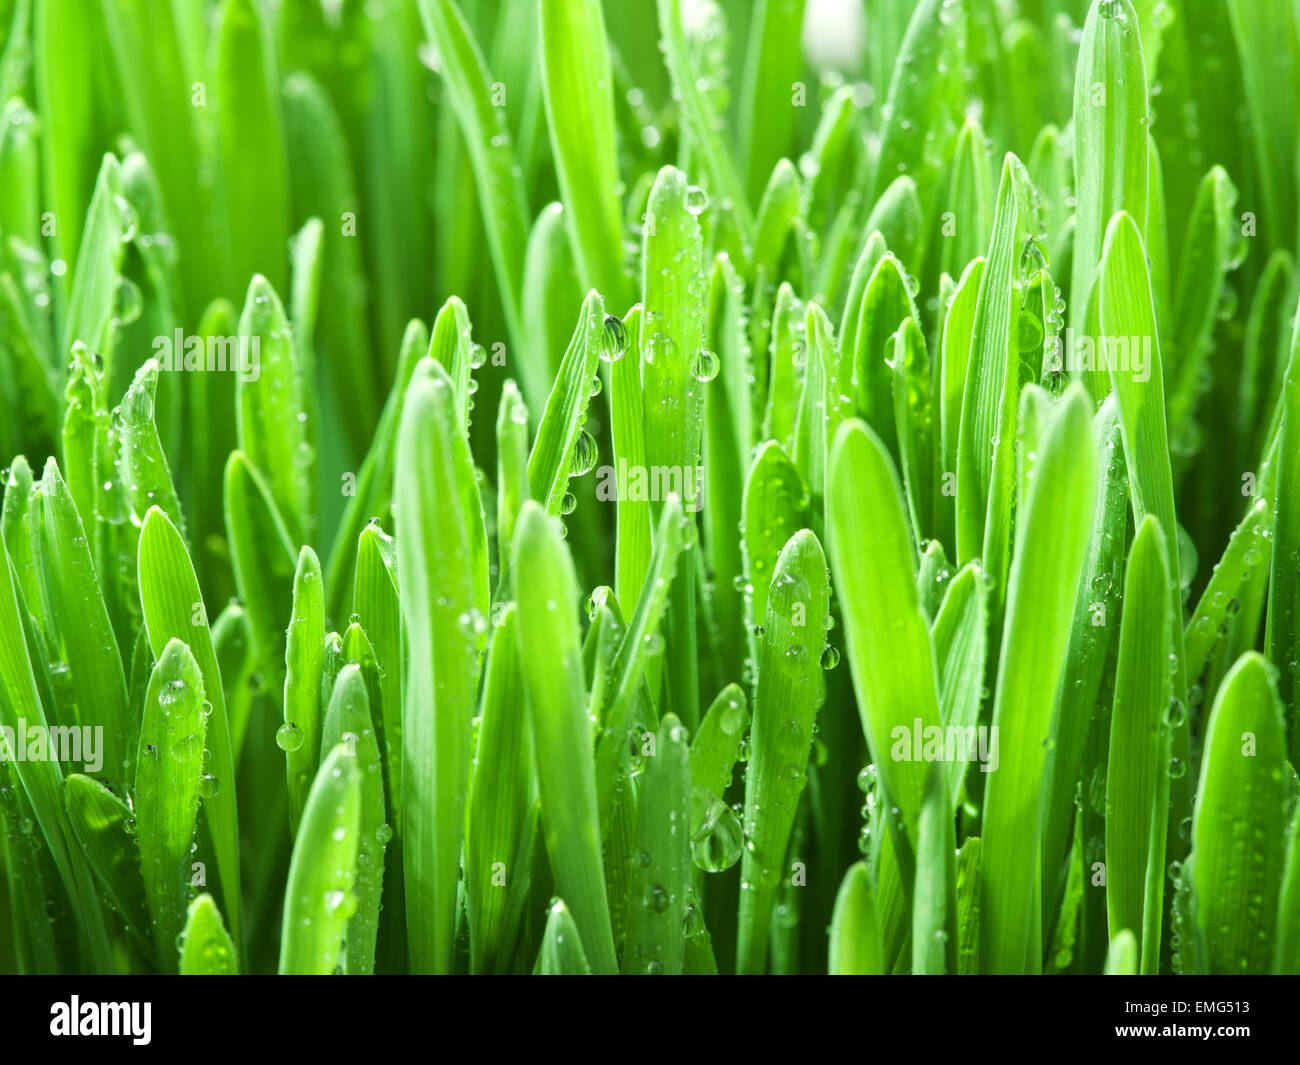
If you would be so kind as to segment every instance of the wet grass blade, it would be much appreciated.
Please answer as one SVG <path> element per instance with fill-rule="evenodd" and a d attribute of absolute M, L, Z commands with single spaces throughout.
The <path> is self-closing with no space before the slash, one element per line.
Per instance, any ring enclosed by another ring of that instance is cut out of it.
<path fill-rule="evenodd" d="M 394 496 L 402 502 L 397 512 L 397 557 L 402 580 L 401 606 L 410 643 L 409 675 L 402 705 L 402 817 L 406 904 L 412 968 L 422 973 L 451 971 L 464 812 L 470 767 L 471 720 L 475 713 L 479 650 L 487 620 L 480 612 L 480 586 L 486 589 L 486 557 L 478 572 L 473 525 L 482 533 L 482 515 L 475 496 L 472 511 L 463 492 L 468 448 L 456 411 L 456 394 L 451 380 L 437 362 L 425 359 L 416 370 L 402 415 Z"/>
<path fill-rule="evenodd" d="M 769 924 L 779 886 L 789 875 L 784 863 L 799 799 L 806 783 L 808 760 L 818 711 L 826 694 L 821 662 L 829 604 L 826 561 L 817 538 L 805 529 L 789 539 L 773 569 L 760 648 L 751 740 L 753 752 L 747 768 L 744 823 L 747 842 L 743 860 L 737 955 L 737 972 L 760 973 L 766 970 Z"/>
<path fill-rule="evenodd" d="M 576 610 L 578 595 L 571 559 L 550 518 L 531 500 L 523 507 L 516 533 L 515 570 L 533 575 L 517 589 L 520 648 L 536 748 L 544 836 L 557 888 L 571 908 L 594 972 L 608 974 L 617 970 L 601 856 L 601 840 L 585 683 L 583 678 Z"/>
<path fill-rule="evenodd" d="M 340 745 L 355 757 L 361 788 L 356 865 L 354 881 L 355 911 L 348 921 L 345 942 L 346 972 L 367 975 L 374 973 L 376 947 L 384 880 L 385 847 L 392 830 L 387 824 L 381 759 L 365 678 L 359 665 L 350 661 L 339 674 L 328 702 L 320 739 L 321 749 L 329 751 Z"/>
<path fill-rule="evenodd" d="M 1170 577 L 1164 535 L 1155 519 L 1147 515 L 1137 530 L 1127 567 L 1106 781 L 1106 886 L 1111 939 L 1126 929 L 1141 937 L 1141 972 L 1154 973 L 1158 967 L 1163 909 L 1164 860 L 1170 766 L 1169 725 L 1173 712 L 1171 674 L 1162 664 L 1171 661 L 1174 622 L 1168 595 Z"/>
<path fill-rule="evenodd" d="M 885 971 L 880 933 L 877 920 L 873 888 L 868 865 L 859 861 L 848 869 L 837 895 L 830 930 L 829 974 L 834 975 L 883 975 Z"/>
<path fill-rule="evenodd" d="M 284 691 L 283 724 L 277 738 L 285 752 L 291 823 L 296 831 L 319 763 L 325 707 L 331 698 L 321 690 L 325 658 L 325 626 L 323 581 L 318 558 L 308 546 L 299 553 L 293 584 L 292 610 L 286 637 L 286 661 Z"/>
<path fill-rule="evenodd" d="M 498 972 L 506 969 L 515 947 L 517 916 L 508 905 L 526 879 L 527 849 L 531 841 L 529 812 L 536 798 L 532 735 L 519 651 L 516 606 L 507 603 L 497 619 L 488 660 L 469 811 L 466 859 L 466 895 L 472 972 Z"/>
<path fill-rule="evenodd" d="M 207 765 L 217 784 L 216 792 L 202 806 L 214 842 L 225 910 L 237 945 L 240 941 L 240 866 L 235 777 L 231 735 L 220 673 L 197 579 L 180 535 L 163 512 L 155 508 L 148 511 L 140 533 L 138 565 L 142 611 L 151 649 L 158 658 L 173 639 L 187 644 L 201 672 L 205 697 L 214 707 L 205 727 L 211 756 Z"/>
<path fill-rule="evenodd" d="M 1196 933 L 1204 942 L 1209 973 L 1267 972 L 1272 962 L 1278 915 L 1278 887 L 1282 879 L 1284 858 L 1285 737 L 1279 700 L 1265 658 L 1252 652 L 1236 661 L 1220 688 L 1207 728 L 1192 834 L 1192 851 Z"/>
<path fill-rule="evenodd" d="M 912 905 L 912 973 L 917 975 L 957 973 L 957 925 L 956 852 L 953 813 L 942 763 L 932 762 L 918 826 L 917 873 Z"/>
<path fill-rule="evenodd" d="M 195 836 L 200 793 L 206 727 L 203 673 L 187 645 L 174 637 L 165 645 L 152 674 L 144 706 L 133 793 L 137 838 L 159 967 L 170 972 L 176 967 L 176 943 L 185 925 L 191 870 L 191 845 Z"/>
<path fill-rule="evenodd" d="M 1069 392 L 1047 430 L 1035 461 L 1026 459 L 1027 490 L 1017 524 L 993 714 L 993 726 L 999 730 L 999 767 L 988 775 L 981 849 L 981 966 L 993 973 L 1040 972 L 1041 958 L 1030 953 L 1030 923 L 1036 919 L 1041 882 L 1037 872 L 1040 833 L 1038 812 L 1046 749 L 1050 742 L 1057 688 L 1065 658 L 1074 599 L 1089 529 L 1095 476 L 1090 463 L 1078 463 L 1077 456 L 1093 452 L 1089 405 L 1080 389 Z"/>
<path fill-rule="evenodd" d="M 332 975 L 343 956 L 345 929 L 356 907 L 354 889 L 361 820 L 362 792 L 361 770 L 346 745 L 340 743 L 323 759 L 313 784 L 295 842 L 286 887 L 279 964 L 280 975 Z"/>
<path fill-rule="evenodd" d="M 1277 445 L 1277 480 L 1269 590 L 1266 643 L 1270 659 L 1279 669 L 1278 687 L 1289 734 L 1289 751 L 1292 764 L 1300 763 L 1300 663 L 1300 549 L 1300 330 L 1298 326 L 1283 388 L 1281 407 L 1281 428 Z"/>
<path fill-rule="evenodd" d="M 638 794 L 636 839 L 637 855 L 629 891 L 629 924 L 623 966 L 626 973 L 679 975 L 683 969 L 685 941 L 682 932 L 687 908 L 692 868 L 690 839 L 691 799 L 690 759 L 686 731 L 673 714 L 664 716 L 655 739 L 652 757 L 648 758 Z"/>
<path fill-rule="evenodd" d="M 233 975 L 237 974 L 235 949 L 213 897 L 207 893 L 197 896 L 189 906 L 179 961 L 179 975 Z"/>

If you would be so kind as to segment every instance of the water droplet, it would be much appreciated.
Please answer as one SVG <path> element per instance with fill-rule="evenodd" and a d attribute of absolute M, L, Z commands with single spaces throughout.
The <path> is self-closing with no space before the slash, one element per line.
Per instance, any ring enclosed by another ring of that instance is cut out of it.
<path fill-rule="evenodd" d="M 720 366 L 720 362 L 716 354 L 707 348 L 701 347 L 694 352 L 691 362 L 691 374 L 698 382 L 705 383 L 711 381 L 717 376 Z"/>
<path fill-rule="evenodd" d="M 278 729 L 275 736 L 275 740 L 278 747 L 287 753 L 292 753 L 300 750 L 305 741 L 305 736 L 299 727 L 294 722 L 287 722 Z"/>

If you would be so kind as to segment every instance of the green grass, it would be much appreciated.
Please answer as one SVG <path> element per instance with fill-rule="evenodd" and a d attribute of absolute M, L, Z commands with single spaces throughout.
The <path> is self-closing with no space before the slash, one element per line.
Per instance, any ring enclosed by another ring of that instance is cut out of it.
<path fill-rule="evenodd" d="M 864 32 L 833 24 L 817 0 L 280 0 L 0 2 L 0 737 L 0 970 L 28 973 L 1147 973 L 1300 973 L 1300 276 L 1296 275 L 1300 6 L 1275 0 L 861 0 Z"/>

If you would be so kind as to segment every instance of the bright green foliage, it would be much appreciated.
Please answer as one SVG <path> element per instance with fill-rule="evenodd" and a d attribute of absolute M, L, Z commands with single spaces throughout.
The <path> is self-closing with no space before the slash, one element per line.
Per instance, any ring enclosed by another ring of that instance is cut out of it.
<path fill-rule="evenodd" d="M 236 0 L 0 0 L 0 971 L 78 974 L 1220 974 L 1300 972 L 1300 347 L 1297 224 L 1300 6 L 1290 0 Z"/>

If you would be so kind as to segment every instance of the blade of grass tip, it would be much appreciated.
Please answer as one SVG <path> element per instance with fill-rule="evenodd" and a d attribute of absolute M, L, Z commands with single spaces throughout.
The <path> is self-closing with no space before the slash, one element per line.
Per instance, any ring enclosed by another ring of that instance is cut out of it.
<path fill-rule="evenodd" d="M 357 905 L 354 889 L 361 822 L 362 772 L 346 744 L 339 744 L 323 759 L 310 793 L 293 849 L 286 886 L 278 972 L 282 975 L 332 975 L 344 954 L 345 931 Z"/>
<path fill-rule="evenodd" d="M 723 799 L 732 782 L 734 769 L 750 719 L 743 690 L 735 683 L 726 686 L 714 700 L 690 746 L 690 777 L 692 785 L 691 840 L 695 864 L 707 872 L 721 872 L 735 864 L 741 854 L 742 834 L 741 825 L 733 810 Z"/>
<path fill-rule="evenodd" d="M 865 862 L 857 862 L 847 871 L 838 891 L 830 926 L 828 970 L 830 975 L 884 975 L 884 966 L 881 937 L 876 915 L 874 892 L 868 867 Z"/>
<path fill-rule="evenodd" d="M 583 427 L 604 338 L 605 318 L 601 297 L 593 290 L 585 297 L 575 330 L 540 422 L 528 463 L 530 495 L 554 515 L 571 512 L 573 499 L 568 489 L 570 477 L 590 472 L 596 460 L 595 440 Z"/>
<path fill-rule="evenodd" d="M 289 191 L 285 138 L 276 64 L 266 10 L 251 0 L 228 0 L 220 15 L 216 38 L 215 88 L 219 104 L 216 131 L 219 160 L 218 196 L 226 234 L 229 276 L 225 294 L 233 296 L 255 275 L 264 275 L 275 289 L 283 291 L 286 283 L 289 230 Z"/>
<path fill-rule="evenodd" d="M 1212 167 L 1200 183 L 1185 235 L 1173 303 L 1174 311 L 1170 365 L 1164 371 L 1167 383 L 1171 447 L 1180 459 L 1188 459 L 1199 450 L 1201 433 L 1193 420 L 1206 383 L 1205 370 L 1214 346 L 1213 335 L 1223 303 L 1227 274 L 1239 264 L 1248 247 L 1237 212 L 1238 190 L 1223 167 Z"/>
<path fill-rule="evenodd" d="M 1034 187 L 1042 193 L 1044 201 L 1043 219 L 1048 239 L 1048 262 L 1053 263 L 1065 262 L 1071 246 L 1076 215 L 1069 199 L 1073 189 L 1073 173 L 1070 152 L 1071 146 L 1056 125 L 1049 123 L 1040 130 L 1033 143 L 1027 164 Z"/>
<path fill-rule="evenodd" d="M 299 552 L 293 583 L 292 608 L 286 638 L 285 679 L 283 694 L 283 723 L 276 735 L 277 743 L 285 752 L 291 826 L 296 831 L 319 763 L 325 705 L 332 704 L 330 694 L 321 690 L 325 653 L 325 626 L 323 581 L 318 558 L 308 546 Z"/>
<path fill-rule="evenodd" d="M 1245 444 L 1239 453 L 1244 460 L 1243 468 L 1257 468 L 1267 449 L 1269 412 L 1275 410 L 1290 347 L 1291 315 L 1295 282 L 1294 260 L 1288 251 L 1279 249 L 1270 256 L 1261 275 L 1252 301 L 1243 342 L 1243 360 L 1236 427 Z"/>
<path fill-rule="evenodd" d="M 105 382 L 95 370 L 89 349 L 79 341 L 72 349 L 64 395 L 64 410 L 61 435 L 63 457 L 62 471 L 79 514 L 94 515 L 100 493 L 96 465 L 103 450 L 102 415 L 105 410 Z M 102 556 L 102 530 L 97 522 L 91 525 L 91 548 L 97 558 Z"/>
<path fill-rule="evenodd" d="M 797 232 L 803 220 L 801 216 L 803 192 L 798 170 L 787 158 L 780 158 L 773 168 L 759 202 L 750 281 L 757 300 L 780 276 L 780 265 L 792 234 Z"/>
<path fill-rule="evenodd" d="M 410 645 L 409 674 L 402 704 L 402 769 L 403 848 L 412 969 L 419 972 L 447 972 L 451 970 L 465 801 L 470 771 L 471 720 L 475 711 L 480 649 L 487 624 L 479 609 L 479 587 L 486 587 L 486 556 L 477 556 L 472 526 L 482 527 L 481 509 L 463 492 L 469 448 L 457 412 L 453 382 L 435 360 L 422 360 L 413 378 L 401 420 L 394 497 L 402 502 L 397 511 L 397 556 L 402 579 L 401 603 Z"/>
<path fill-rule="evenodd" d="M 429 331 L 421 320 L 412 318 L 403 334 L 395 378 L 373 439 L 356 479 L 356 494 L 350 498 L 340 522 L 325 570 L 327 596 L 327 617 L 342 617 L 349 587 L 346 575 L 355 567 L 357 546 L 362 532 L 377 516 L 387 513 L 391 502 L 398 430 L 408 387 L 418 361 L 426 355 L 430 346 Z"/>
<path fill-rule="evenodd" d="M 782 282 L 778 290 L 773 310 L 769 357 L 770 377 L 767 405 L 763 418 L 760 439 L 777 441 L 789 452 L 793 447 L 799 400 L 802 389 L 800 381 L 807 343 L 800 335 L 806 319 L 806 311 L 788 282 Z"/>
<path fill-rule="evenodd" d="M 1137 225 L 1131 217 L 1121 212 L 1110 223 L 1103 255 L 1099 287 L 1101 332 L 1105 337 L 1151 339 L 1150 363 L 1145 374 L 1138 366 L 1123 367 L 1118 360 L 1109 360 L 1111 381 L 1119 402 L 1122 440 L 1128 469 L 1130 495 L 1135 523 L 1151 512 L 1163 529 L 1175 530 L 1166 537 L 1170 575 L 1175 577 L 1170 589 L 1175 627 L 1173 643 L 1174 697 L 1186 707 L 1188 690 L 1182 621 L 1181 567 L 1165 409 L 1162 365 L 1145 254 Z M 1175 829 L 1190 812 L 1190 783 L 1185 776 L 1175 779 L 1171 791 L 1170 823 Z M 1174 728 L 1172 756 L 1186 766 L 1190 758 L 1189 724 L 1185 719 Z M 1170 836 L 1171 858 L 1181 858 L 1187 847 L 1175 831 Z"/>
<path fill-rule="evenodd" d="M 377 525 L 371 524 L 361 532 L 357 557 L 353 610 L 358 617 L 373 650 L 380 678 L 382 725 L 385 747 L 385 768 L 392 805 L 394 834 L 400 839 L 402 832 L 403 787 L 402 780 L 403 762 L 402 710 L 404 685 L 404 642 L 401 607 L 396 576 L 397 557 L 394 539 L 385 535 Z"/>
<path fill-rule="evenodd" d="M 702 162 L 714 194 L 718 199 L 729 201 L 745 244 L 752 245 L 754 227 L 753 214 L 732 154 L 724 140 L 721 117 L 714 110 L 713 102 L 701 88 L 700 75 L 693 60 L 683 21 L 682 0 L 657 0 L 659 30 L 662 47 L 680 111 L 681 122 Z"/>
<path fill-rule="evenodd" d="M 1069 391 L 1039 445 L 1037 459 L 1026 472 L 1028 491 L 1018 516 L 993 714 L 1000 752 L 996 769 L 988 765 L 981 857 L 981 965 L 992 973 L 1040 972 L 1041 958 L 1029 951 L 1029 927 L 1042 884 L 1037 869 L 1040 837 L 1039 796 L 1077 587 L 1089 530 L 1095 475 L 1090 463 L 1080 463 L 1077 456 L 1090 453 L 1093 446 L 1088 400 L 1080 388 Z"/>
<path fill-rule="evenodd" d="M 743 494 L 741 527 L 745 560 L 745 586 L 746 626 L 750 659 L 756 664 L 758 647 L 754 630 L 765 622 L 769 588 L 777 560 L 783 547 L 796 532 L 809 526 L 811 520 L 807 489 L 795 465 L 777 442 L 769 441 L 763 445 L 750 467 Z"/>
<path fill-rule="evenodd" d="M 993 209 L 992 166 L 982 128 L 976 120 L 968 118 L 958 135 L 946 192 L 947 209 L 951 215 L 952 232 L 942 228 L 943 242 L 939 265 L 940 271 L 956 278 L 969 272 L 970 264 L 988 248 L 991 230 Z"/>
<path fill-rule="evenodd" d="M 890 59 L 891 74 L 882 112 L 883 126 L 874 184 L 877 195 L 899 172 L 914 175 L 926 203 L 931 199 L 944 159 L 950 158 L 951 142 L 956 135 L 961 116 L 958 101 L 967 23 L 964 9 L 945 0 L 921 0 L 912 11 L 895 58 Z M 900 18 L 907 8 L 901 6 L 898 12 Z"/>
<path fill-rule="evenodd" d="M 575 606 L 578 596 L 571 558 L 548 515 L 532 500 L 522 508 L 515 539 L 515 571 L 531 575 L 517 590 L 519 642 L 534 736 L 546 845 L 558 892 L 570 905 L 594 972 L 606 975 L 617 971 L 601 855 L 601 840 L 591 736 Z"/>
<path fill-rule="evenodd" d="M 247 613 L 264 688 L 277 703 L 283 694 L 286 638 L 284 607 L 292 598 L 296 556 L 290 537 L 263 476 L 243 452 L 234 451 L 226 464 L 224 483 L 225 522 L 235 585 Z"/>
<path fill-rule="evenodd" d="M 1106 887 L 1111 938 L 1126 928 L 1141 935 L 1141 970 L 1147 974 L 1155 972 L 1159 962 L 1165 871 L 1164 859 L 1169 768 L 1169 733 L 1172 687 L 1169 671 L 1156 665 L 1170 660 L 1173 624 L 1168 593 L 1169 576 L 1164 536 L 1155 519 L 1148 515 L 1139 526 L 1129 558 L 1125 579 L 1119 653 L 1106 780 Z"/>
<path fill-rule="evenodd" d="M 195 898 L 189 905 L 179 962 L 179 975 L 236 975 L 237 971 L 234 945 L 225 927 L 215 901 L 210 894 L 204 893 Z"/>
<path fill-rule="evenodd" d="M 50 627 L 44 613 L 35 548 L 35 532 L 38 516 L 34 506 L 35 501 L 34 480 L 30 466 L 24 456 L 19 455 L 14 458 L 4 482 L 3 503 L 0 509 L 0 538 L 12 564 L 18 588 L 37 627 L 47 633 Z"/>
<path fill-rule="evenodd" d="M 321 735 L 321 750 L 331 750 L 341 744 L 354 755 L 361 784 L 360 806 L 354 888 L 356 907 L 348 922 L 345 937 L 346 971 L 350 974 L 373 975 L 384 878 L 385 847 L 392 830 L 387 824 L 380 752 L 375 731 L 365 677 L 360 666 L 349 662 L 340 672 L 330 697 Z"/>
<path fill-rule="evenodd" d="M 516 606 L 506 603 L 495 625 L 487 666 L 469 810 L 466 856 L 466 892 L 472 971 L 480 973 L 502 972 L 509 964 L 518 931 L 517 914 L 511 914 L 510 898 L 526 880 L 526 849 L 531 840 L 529 812 L 536 798 L 536 784 L 533 769 L 533 744 L 519 653 Z"/>
<path fill-rule="evenodd" d="M 1091 291 L 1098 277 L 1106 231 L 1112 217 L 1121 210 L 1129 212 L 1140 236 L 1147 230 L 1149 143 L 1148 89 L 1137 17 L 1131 0 L 1092 0 L 1084 25 L 1074 86 L 1074 186 L 1077 206 L 1071 265 L 1070 324 L 1076 337 L 1087 333 L 1086 314 Z M 1111 383 L 1093 367 L 1081 376 L 1095 399 L 1102 399 Z"/>
<path fill-rule="evenodd" d="M 311 430 L 305 418 L 303 368 L 287 317 L 275 290 L 264 276 L 257 275 L 251 280 L 239 326 L 239 370 L 236 388 L 237 437 L 239 447 L 267 480 L 267 485 L 294 544 L 311 543 L 316 532 L 315 455 L 308 435 Z"/>
<path fill-rule="evenodd" d="M 523 503 L 529 496 L 528 467 L 528 409 L 518 387 L 511 378 L 503 384 L 496 422 L 497 468 L 497 518 L 498 598 L 508 598 L 513 579 L 509 571 L 515 525 Z"/>
<path fill-rule="evenodd" d="M 531 350 L 521 318 L 522 298 L 520 289 L 529 227 L 525 191 L 516 166 L 515 154 L 503 117 L 503 109 L 494 106 L 489 73 L 469 25 L 454 0 L 418 0 L 424 31 L 437 49 L 443 81 L 460 124 L 478 188 L 487 236 L 509 334 L 515 351 Z"/>
<path fill-rule="evenodd" d="M 924 254 L 925 216 L 913 177 L 901 175 L 890 182 L 873 205 L 863 228 L 868 233 L 880 232 L 893 254 L 920 274 L 924 266 Z"/>
<path fill-rule="evenodd" d="M 930 361 L 924 338 L 915 319 L 907 318 L 894 336 L 892 362 L 894 419 L 899 438 L 899 447 L 906 497 L 918 544 L 935 534 L 934 518 L 940 486 L 935 479 L 936 459 L 934 448 Z"/>
<path fill-rule="evenodd" d="M 70 670 L 80 719 L 67 724 L 102 725 L 104 766 L 111 779 L 121 780 L 126 763 L 126 746 L 136 727 L 127 700 L 127 688 L 121 658 L 80 517 L 53 458 L 49 458 L 39 491 L 42 502 L 41 537 L 38 546 L 47 575 L 48 604 L 52 610 L 51 625 L 61 636 L 63 656 Z"/>
<path fill-rule="evenodd" d="M 759 0 L 751 20 L 741 92 L 740 111 L 740 157 L 745 161 L 747 193 L 751 203 L 758 202 L 772 168 L 791 150 L 797 112 L 790 96 L 803 71 L 803 55 L 791 43 L 801 38 L 806 0 Z"/>
<path fill-rule="evenodd" d="M 620 601 L 631 603 L 639 600 L 646 570 L 650 563 L 652 525 L 650 501 L 645 494 L 622 490 L 633 471 L 644 469 L 646 461 L 640 361 L 642 318 L 641 308 L 638 304 L 630 310 L 623 321 L 612 315 L 606 317 L 604 342 L 601 357 L 609 363 L 609 407 L 617 489 L 616 516 L 617 526 L 615 591 Z M 632 359 L 625 358 L 629 349 L 636 353 Z M 602 471 L 597 475 L 608 478 L 608 472 Z"/>
<path fill-rule="evenodd" d="M 917 872 L 912 904 L 912 970 L 913 975 L 958 973 L 958 959 L 956 871 L 956 848 L 951 800 L 948 793 L 945 771 L 941 763 L 931 762 L 918 827 Z"/>
<path fill-rule="evenodd" d="M 1272 536 L 1274 511 L 1272 499 L 1261 496 L 1254 501 L 1232 534 L 1220 560 L 1215 566 L 1185 630 L 1186 667 L 1189 684 L 1195 684 L 1201 678 L 1229 623 L 1240 608 L 1239 596 L 1262 562 L 1272 558 L 1272 548 L 1268 542 Z"/>
<path fill-rule="evenodd" d="M 1011 511 L 1015 477 L 1015 453 L 1020 371 L 1018 352 L 1019 286 L 1037 263 L 1027 171 L 1016 155 L 1005 156 L 996 202 L 992 234 L 976 300 L 958 440 L 956 473 L 957 561 L 961 565 L 978 556 L 993 583 L 992 614 L 996 624 L 1001 618 L 1011 547 Z"/>
<path fill-rule="evenodd" d="M 939 720 L 947 728 L 967 729 L 976 726 L 983 695 L 988 638 L 987 588 L 982 579 L 977 563 L 969 563 L 959 571 L 949 584 L 930 628 L 939 676 Z M 949 764 L 948 793 L 954 805 L 959 801 L 969 762 L 964 759 L 954 759 Z"/>
<path fill-rule="evenodd" d="M 1207 729 L 1192 833 L 1196 923 L 1207 948 L 1208 972 L 1222 974 L 1268 972 L 1272 964 L 1278 917 L 1278 886 L 1282 882 L 1286 827 L 1285 735 L 1280 704 L 1266 658 L 1252 651 L 1236 661 L 1225 679 L 1214 704 Z"/>
<path fill-rule="evenodd" d="M 158 658 L 174 638 L 187 644 L 202 673 L 203 690 L 214 711 L 207 719 L 206 738 L 211 753 L 208 764 L 215 793 L 206 797 L 202 807 L 215 847 L 223 900 L 235 943 L 241 943 L 239 855 L 235 773 L 230 730 L 220 672 L 197 580 L 180 534 L 161 510 L 154 508 L 147 513 L 140 534 L 138 561 L 141 607 L 151 649 Z"/>
<path fill-rule="evenodd" d="M 134 934 L 133 942 L 139 941 L 146 951 L 153 946 L 147 939 L 150 919 L 141 867 L 141 853 L 137 845 L 135 814 L 130 806 L 96 779 L 73 772 L 65 780 L 65 798 L 68 821 L 74 837 L 103 886 L 115 909 Z"/>
<path fill-rule="evenodd" d="M 1139 972 L 1139 946 L 1133 931 L 1124 928 L 1111 941 L 1108 951 L 1105 966 L 1105 975 L 1136 976 Z"/>
<path fill-rule="evenodd" d="M 940 352 L 939 426 L 940 448 L 940 539 L 956 553 L 957 549 L 957 532 L 956 489 L 959 448 L 961 444 L 962 408 L 966 393 L 966 374 L 970 364 L 971 342 L 975 334 L 975 308 L 984 275 L 984 256 L 971 260 L 962 276 L 944 319 L 943 342 Z"/>
<path fill-rule="evenodd" d="M 580 932 L 572 914 L 562 899 L 557 898 L 550 906 L 535 973 L 542 975 L 591 975 L 592 971 L 582 944 Z"/>
<path fill-rule="evenodd" d="M 313 216 L 323 221 L 319 318 L 314 329 L 316 345 L 323 349 L 324 363 L 333 377 L 343 408 L 351 415 L 344 421 L 354 450 L 361 454 L 369 443 L 369 431 L 378 412 L 375 369 L 370 354 L 367 327 L 367 287 L 362 269 L 361 248 L 348 229 L 361 205 L 354 184 L 345 132 L 324 88 L 308 75 L 296 70 L 285 77 L 282 92 L 294 225 L 300 225 Z M 306 324 L 295 315 L 295 324 L 305 330 Z"/>
<path fill-rule="evenodd" d="M 542 209 L 530 230 L 525 254 L 522 299 L 522 316 L 530 325 L 530 342 L 526 358 L 515 360 L 522 388 L 531 411 L 543 410 L 567 347 L 571 329 L 570 309 L 581 301 L 584 291 L 579 282 L 574 256 L 565 222 L 565 208 L 555 201 Z"/>
<path fill-rule="evenodd" d="M 925 765 L 911 745 L 914 724 L 924 730 L 940 725 L 935 654 L 926 618 L 920 607 L 915 578 L 916 552 L 896 471 L 884 445 L 862 421 L 853 420 L 841 426 L 831 453 L 827 503 L 827 528 L 837 596 L 843 612 L 848 655 L 864 733 L 881 786 L 885 808 L 891 812 L 890 833 L 900 854 L 901 871 L 910 862 L 906 841 L 914 839 L 925 786 Z M 906 757 L 891 757 L 891 740 L 895 752 Z"/>
<path fill-rule="evenodd" d="M 1300 326 L 1297 326 L 1281 399 L 1281 427 L 1277 447 L 1277 482 L 1269 588 L 1266 642 L 1270 661 L 1279 668 L 1278 687 L 1288 731 L 1290 757 L 1293 765 L 1300 763 L 1300 596 L 1300 500 Z"/>
<path fill-rule="evenodd" d="M 212 638 L 221 676 L 224 682 L 234 761 L 238 763 L 243 749 L 254 702 L 253 678 L 256 666 L 247 614 L 239 603 L 229 603 L 212 625 Z M 134 706 L 137 687 L 136 679 L 139 662 L 150 657 L 146 634 L 142 627 L 136 656 L 132 659 L 132 701 Z"/>
<path fill-rule="evenodd" d="M 770 922 L 777 891 L 786 872 L 783 868 L 800 795 L 804 789 L 816 718 L 825 696 L 825 682 L 821 663 L 829 605 L 826 559 L 815 535 L 803 529 L 787 542 L 773 569 L 759 654 L 751 743 L 753 751 L 746 773 L 744 824 L 746 843 L 743 859 L 738 929 L 737 972 L 762 973 L 766 968 Z"/>
<path fill-rule="evenodd" d="M 166 972 L 175 970 L 177 942 L 184 926 L 191 873 L 191 845 L 195 837 L 203 764 L 206 723 L 204 713 L 205 690 L 202 672 L 188 646 L 174 637 L 165 646 L 152 673 L 143 711 L 133 793 L 136 830 L 159 967 Z"/>
<path fill-rule="evenodd" d="M 158 383 L 159 365 L 152 357 L 140 367 L 115 414 L 115 423 L 118 433 L 117 477 L 123 486 L 134 522 L 138 525 L 151 505 L 158 505 L 185 536 L 186 530 L 168 462 L 155 422 L 155 397 Z"/>
<path fill-rule="evenodd" d="M 825 495 L 826 461 L 829 444 L 839 423 L 852 406 L 843 393 L 835 362 L 835 342 L 829 321 L 822 308 L 814 302 L 808 304 L 804 335 L 807 346 L 804 385 L 794 428 L 793 460 L 808 490 L 814 530 L 819 527 L 817 517 L 823 510 L 822 503 Z"/>
<path fill-rule="evenodd" d="M 852 329 L 842 337 L 839 376 L 841 387 L 853 396 L 856 415 L 864 420 L 886 445 L 894 461 L 898 462 L 898 441 L 893 408 L 891 373 L 885 357 L 890 339 L 907 317 L 917 317 L 918 313 L 911 297 L 901 264 L 892 254 L 885 253 L 876 262 L 862 291 L 862 296 L 855 312 L 851 304 L 846 307 L 845 316 L 853 316 Z"/>
<path fill-rule="evenodd" d="M 540 62 L 543 99 L 559 185 L 566 209 L 564 215 L 583 285 L 600 289 L 608 302 L 618 307 L 627 304 L 632 286 L 623 271 L 622 212 L 614 114 L 613 84 L 602 6 L 597 0 L 542 0 Z"/>
<path fill-rule="evenodd" d="M 638 851 L 629 892 L 629 924 L 622 969 L 629 973 L 679 975 L 683 969 L 685 940 L 682 932 L 687 910 L 692 868 L 690 841 L 691 797 L 690 759 L 686 731 L 671 712 L 663 717 L 641 780 L 638 801 L 636 838 Z"/>
<path fill-rule="evenodd" d="M 462 424 L 468 424 L 471 368 L 474 357 L 471 347 L 471 324 L 466 306 L 459 297 L 452 296 L 443 304 L 435 318 L 430 340 L 428 355 L 442 365 L 455 389 L 458 416 Z"/>

